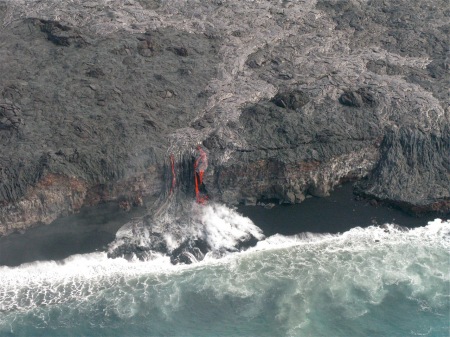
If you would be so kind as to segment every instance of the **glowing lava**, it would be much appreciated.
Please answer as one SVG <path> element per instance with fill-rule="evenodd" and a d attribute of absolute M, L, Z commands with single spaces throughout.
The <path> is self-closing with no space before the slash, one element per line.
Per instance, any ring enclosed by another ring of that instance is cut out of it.
<path fill-rule="evenodd" d="M 172 183 L 170 193 L 171 194 L 173 193 L 176 183 L 175 167 L 175 163 L 174 156 L 172 153 L 170 156 L 171 165 L 172 177 Z"/>
<path fill-rule="evenodd" d="M 196 159 L 194 163 L 194 171 L 196 202 L 200 204 L 204 204 L 207 200 L 208 196 L 204 194 L 199 190 L 202 185 L 203 181 L 204 171 L 206 170 L 208 165 L 207 160 L 207 155 L 205 151 L 200 147 L 202 146 L 197 146 L 197 149 L 200 155 Z"/>

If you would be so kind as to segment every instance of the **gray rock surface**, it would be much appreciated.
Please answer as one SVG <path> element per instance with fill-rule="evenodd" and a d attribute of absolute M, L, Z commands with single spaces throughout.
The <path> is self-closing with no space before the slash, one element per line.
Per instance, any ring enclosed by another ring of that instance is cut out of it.
<path fill-rule="evenodd" d="M 0 0 L 0 235 L 32 226 L 107 200 L 117 200 L 127 207 L 141 204 L 145 195 L 159 195 L 163 189 L 164 172 L 170 153 L 178 157 L 191 154 L 197 144 L 203 144 L 210 156 L 204 183 L 212 199 L 229 203 L 246 202 L 252 205 L 261 199 L 274 199 L 288 203 L 301 202 L 307 194 L 325 196 L 338 184 L 349 179 L 361 179 L 357 191 L 362 195 L 389 202 L 415 212 L 450 211 L 450 167 L 449 54 L 450 7 L 447 1 L 361 1 L 258 1 L 142 0 L 62 1 Z"/>

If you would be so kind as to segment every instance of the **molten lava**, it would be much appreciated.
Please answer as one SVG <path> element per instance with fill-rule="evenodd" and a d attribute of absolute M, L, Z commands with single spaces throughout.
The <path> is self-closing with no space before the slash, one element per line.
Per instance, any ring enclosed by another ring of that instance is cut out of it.
<path fill-rule="evenodd" d="M 175 163 L 174 156 L 175 155 L 171 154 L 170 159 L 171 163 L 172 179 L 172 183 L 170 193 L 171 194 L 173 193 L 176 183 L 175 167 Z"/>
<path fill-rule="evenodd" d="M 196 202 L 200 204 L 205 204 L 208 198 L 204 184 L 203 185 L 204 173 L 208 166 L 208 159 L 207 154 L 201 146 L 197 146 L 196 150 L 198 154 L 195 158 L 193 165 L 194 177 L 194 183 Z M 188 162 L 182 162 L 178 164 L 175 161 L 175 156 L 171 153 L 170 158 L 171 173 L 172 179 L 170 187 L 170 196 L 174 193 L 177 183 L 184 185 L 186 182 L 183 183 L 183 179 L 189 170 L 189 186 L 191 186 L 192 179 L 191 173 L 192 175 L 191 166 L 188 170 L 184 165 Z M 192 157 L 189 157 L 189 166 L 192 165 Z M 180 179 L 177 179 L 177 173 L 178 173 Z M 177 172 L 178 168 L 180 172 Z"/>
<path fill-rule="evenodd" d="M 194 173 L 196 201 L 200 204 L 204 204 L 207 200 L 208 196 L 201 192 L 200 189 L 203 183 L 203 179 L 204 173 L 208 166 L 207 161 L 207 155 L 205 151 L 200 147 L 202 146 L 197 146 L 197 149 L 200 155 L 196 159 L 194 163 Z"/>

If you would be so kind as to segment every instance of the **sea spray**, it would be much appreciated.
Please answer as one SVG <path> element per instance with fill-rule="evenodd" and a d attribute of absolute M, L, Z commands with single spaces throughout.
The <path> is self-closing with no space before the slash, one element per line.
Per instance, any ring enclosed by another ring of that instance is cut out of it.
<path fill-rule="evenodd" d="M 152 218 L 151 222 L 147 219 L 139 219 L 131 222 L 122 227 L 116 234 L 116 240 L 110 245 L 108 256 L 113 257 L 123 256 L 128 259 L 138 258 L 144 260 L 152 259 L 155 254 L 163 253 L 169 255 L 175 263 L 181 262 L 190 263 L 203 259 L 207 253 L 219 256 L 251 246 L 264 237 L 261 230 L 248 218 L 244 217 L 231 208 L 211 202 L 206 205 L 191 201 L 189 205 L 184 205 L 184 211 L 182 216 L 175 216 L 168 212 L 156 219 Z"/>

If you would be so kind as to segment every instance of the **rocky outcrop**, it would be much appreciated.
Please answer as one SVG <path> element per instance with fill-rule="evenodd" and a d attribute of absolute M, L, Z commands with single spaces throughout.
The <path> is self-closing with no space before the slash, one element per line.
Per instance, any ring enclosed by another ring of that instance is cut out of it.
<path fill-rule="evenodd" d="M 450 191 L 448 77 L 448 14 L 450 10 L 447 1 L 359 1 L 309 0 L 300 2 L 258 1 L 133 1 L 114 0 L 104 4 L 81 0 L 64 3 L 54 0 L 42 2 L 0 0 L 0 147 L 0 235 L 29 227 L 104 201 L 117 200 L 126 209 L 148 195 L 159 195 L 164 188 L 164 168 L 172 153 L 178 158 L 201 144 L 209 151 L 209 167 L 202 178 L 211 198 L 229 203 L 254 203 L 261 199 L 274 199 L 288 203 L 301 202 L 307 194 L 323 196 L 344 180 L 361 180 L 356 190 L 360 195 L 392 203 L 414 212 L 449 211 Z"/>
<path fill-rule="evenodd" d="M 449 188 L 450 184 L 449 175 L 450 159 L 448 155 L 450 151 L 450 130 L 447 124 L 442 130 L 428 133 L 418 129 L 414 130 L 403 128 L 389 130 L 384 137 L 381 147 L 381 153 L 380 158 L 375 168 L 371 173 L 369 179 L 365 180 L 358 184 L 357 191 L 362 195 L 373 197 L 378 200 L 387 201 L 407 211 L 417 214 L 433 211 L 450 212 Z"/>
<path fill-rule="evenodd" d="M 330 109 L 323 107 L 310 114 L 304 109 L 298 107 L 294 109 L 294 105 L 298 105 L 295 92 L 291 94 L 278 94 L 269 102 L 262 102 L 245 108 L 240 117 L 240 133 L 247 146 L 236 149 L 232 159 L 218 169 L 216 177 L 220 195 L 228 202 L 237 202 L 256 203 L 258 199 L 277 199 L 281 202 L 291 203 L 304 201 L 306 194 L 325 196 L 338 184 L 345 180 L 362 178 L 371 171 L 379 156 L 378 148 L 382 137 L 382 132 L 379 126 L 378 117 L 370 107 L 363 113 L 328 101 L 327 104 L 334 104 L 336 108 Z M 213 154 L 222 147 L 217 135 L 209 139 L 204 143 Z M 280 106 L 279 101 L 288 102 L 285 106 Z M 281 99 L 282 95 L 287 98 Z"/>

